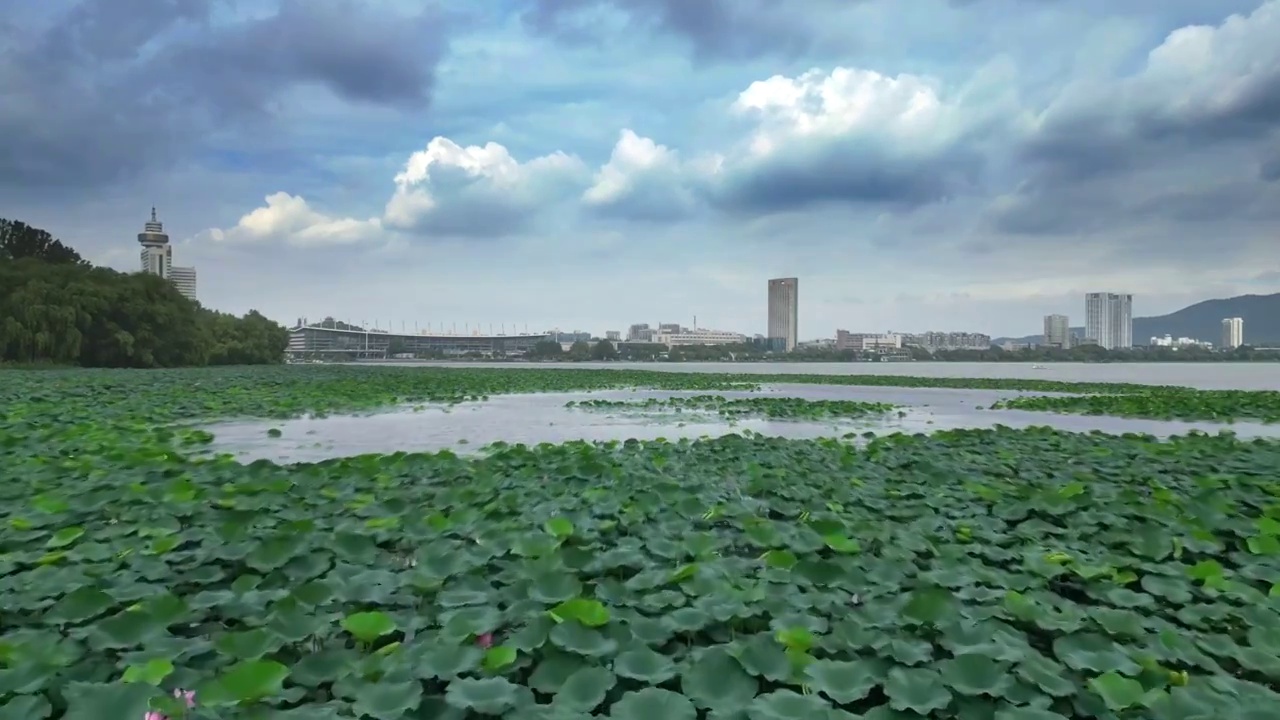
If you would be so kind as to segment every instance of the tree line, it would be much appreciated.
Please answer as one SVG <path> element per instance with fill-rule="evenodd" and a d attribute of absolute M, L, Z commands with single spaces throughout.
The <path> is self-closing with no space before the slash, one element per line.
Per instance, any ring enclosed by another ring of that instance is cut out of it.
<path fill-rule="evenodd" d="M 157 368 L 190 366 L 282 363 L 288 343 L 288 330 L 253 310 L 241 317 L 208 309 L 183 296 L 165 279 L 147 273 L 124 273 L 93 265 L 45 231 L 20 222 L 0 219 L 0 363 L 122 368 Z"/>

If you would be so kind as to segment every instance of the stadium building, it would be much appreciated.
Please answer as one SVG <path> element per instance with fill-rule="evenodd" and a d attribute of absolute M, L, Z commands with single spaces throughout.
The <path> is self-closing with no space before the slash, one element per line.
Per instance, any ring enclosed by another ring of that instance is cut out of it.
<path fill-rule="evenodd" d="M 475 354 L 498 357 L 525 354 L 538 343 L 549 339 L 548 334 L 513 334 L 485 335 L 477 333 L 467 335 L 447 334 L 397 333 L 379 330 L 352 328 L 338 328 L 315 325 L 300 324 L 290 330 L 288 354 L 294 357 L 316 356 L 383 357 L 406 355 L 460 355 Z"/>

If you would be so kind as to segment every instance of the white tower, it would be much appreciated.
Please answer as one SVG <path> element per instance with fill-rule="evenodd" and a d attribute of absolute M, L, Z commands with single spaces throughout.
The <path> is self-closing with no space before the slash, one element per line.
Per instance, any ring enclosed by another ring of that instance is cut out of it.
<path fill-rule="evenodd" d="M 141 254 L 142 268 L 143 272 L 154 274 L 167 279 L 171 277 L 172 261 L 172 249 L 169 245 L 169 236 L 164 233 L 162 223 L 157 220 L 156 209 L 152 207 L 150 221 L 145 224 L 144 231 L 137 235 L 138 241 L 142 246 Z"/>

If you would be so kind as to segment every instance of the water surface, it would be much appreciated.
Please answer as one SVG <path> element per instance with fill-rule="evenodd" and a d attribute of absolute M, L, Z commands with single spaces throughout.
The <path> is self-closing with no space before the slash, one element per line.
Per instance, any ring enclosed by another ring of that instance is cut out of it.
<path fill-rule="evenodd" d="M 1280 437 L 1280 425 L 1241 423 L 1180 422 L 988 409 L 997 400 L 1029 394 L 1005 391 L 794 385 L 771 385 L 764 393 L 718 392 L 728 398 L 767 395 L 813 399 L 885 402 L 901 406 L 905 415 L 834 421 L 799 421 L 756 418 L 729 420 L 710 413 L 565 408 L 567 402 L 589 399 L 636 400 L 702 394 L 706 392 L 610 391 L 492 396 L 491 400 L 448 407 L 400 408 L 369 415 L 221 423 L 208 427 L 215 434 L 214 452 L 232 452 L 243 460 L 268 459 L 280 462 L 306 462 L 358 454 L 451 449 L 458 453 L 474 451 L 496 441 L 531 444 L 577 440 L 674 439 L 721 435 L 749 430 L 772 436 L 798 438 L 837 437 L 849 433 L 929 432 L 940 429 L 988 427 L 998 424 L 1019 428 L 1043 424 L 1075 432 L 1146 433 L 1162 437 L 1197 430 L 1214 433 L 1227 428 L 1244 437 Z M 268 429 L 280 429 L 281 437 L 269 437 Z"/>
<path fill-rule="evenodd" d="M 357 364 L 514 368 L 617 369 L 681 372 L 767 374 L 858 375 L 909 376 L 944 378 L 1001 378 L 1040 379 L 1073 382 L 1097 382 L 1184 386 L 1207 389 L 1280 390 L 1280 362 L 1239 363 L 1235 362 L 1201 363 L 1047 363 L 1037 370 L 1034 363 L 991 362 L 895 362 L 817 363 L 795 362 L 773 363 L 699 363 L 691 362 L 671 363 L 649 362 L 518 363 L 378 361 Z"/>

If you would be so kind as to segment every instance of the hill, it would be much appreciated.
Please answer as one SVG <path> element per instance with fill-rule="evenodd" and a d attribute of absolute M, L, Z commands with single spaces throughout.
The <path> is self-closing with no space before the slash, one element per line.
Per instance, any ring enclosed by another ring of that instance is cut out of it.
<path fill-rule="evenodd" d="M 1229 317 L 1241 317 L 1244 322 L 1244 337 L 1246 344 L 1257 346 L 1280 346 L 1280 293 L 1266 295 L 1246 295 L 1229 298 L 1206 300 L 1162 316 L 1134 318 L 1133 336 L 1135 344 L 1146 344 L 1150 338 L 1168 335 L 1175 337 L 1188 337 L 1219 344 L 1221 335 L 1221 319 Z M 994 344 L 1005 342 L 1039 343 L 1044 340 L 1041 334 L 1017 338 L 996 338 Z M 1070 332 L 1083 336 L 1084 327 L 1073 327 Z"/>

